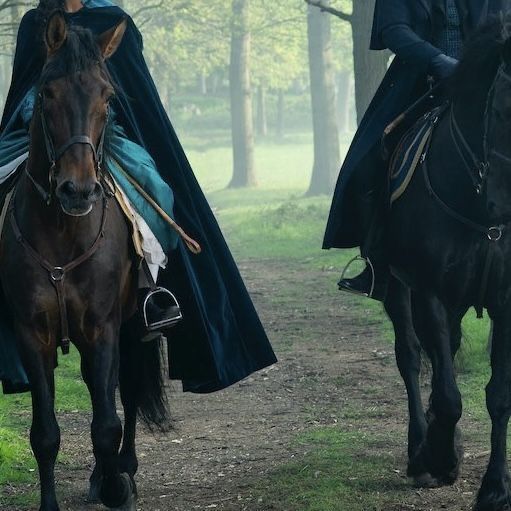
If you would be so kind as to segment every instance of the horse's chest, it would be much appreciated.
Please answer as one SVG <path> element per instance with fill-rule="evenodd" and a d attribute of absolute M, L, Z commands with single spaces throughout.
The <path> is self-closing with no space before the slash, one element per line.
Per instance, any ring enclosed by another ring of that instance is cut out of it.
<path fill-rule="evenodd" d="M 57 291 L 57 284 L 52 279 L 50 272 L 34 261 L 27 258 L 10 258 L 0 261 L 0 275 L 9 305 L 17 317 L 39 322 L 43 317 L 45 321 L 52 321 L 58 319 L 60 309 Z M 113 263 L 107 266 L 94 264 L 95 260 L 91 259 L 66 274 L 61 282 L 59 291 L 71 316 L 81 316 L 88 315 L 99 320 L 108 315 L 118 299 L 119 295 L 120 269 Z"/>

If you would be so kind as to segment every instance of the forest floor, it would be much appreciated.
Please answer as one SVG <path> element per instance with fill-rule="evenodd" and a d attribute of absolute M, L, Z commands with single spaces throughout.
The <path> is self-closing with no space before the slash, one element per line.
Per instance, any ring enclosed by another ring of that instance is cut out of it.
<path fill-rule="evenodd" d="M 469 416 L 462 421 L 465 433 L 465 460 L 459 481 L 452 487 L 429 490 L 413 489 L 406 477 L 406 404 L 404 388 L 396 368 L 387 328 L 382 328 L 382 314 L 372 306 L 366 310 L 364 301 L 335 291 L 336 272 L 312 269 L 296 262 L 277 260 L 241 261 L 241 269 L 278 356 L 279 363 L 220 393 L 203 396 L 181 393 L 177 387 L 172 389 L 171 406 L 175 422 L 173 431 L 166 435 L 156 435 L 140 430 L 138 436 L 139 472 L 137 476 L 139 495 L 137 508 L 144 511 L 236 510 L 327 511 L 470 510 L 487 458 L 484 444 L 488 437 L 481 432 L 481 423 Z M 82 412 L 60 414 L 59 419 L 63 433 L 62 456 L 57 468 L 58 490 L 62 511 L 100 510 L 104 508 L 86 503 L 87 484 L 92 464 L 89 435 L 89 416 Z M 17 485 L 12 491 L 27 492 L 36 489 L 30 485 Z M 32 507 L 9 507 L 7 511 L 20 511 Z"/>

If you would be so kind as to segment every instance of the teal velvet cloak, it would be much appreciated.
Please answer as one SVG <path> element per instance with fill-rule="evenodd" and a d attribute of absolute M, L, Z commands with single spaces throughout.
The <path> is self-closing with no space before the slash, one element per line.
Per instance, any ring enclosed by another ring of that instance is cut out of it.
<path fill-rule="evenodd" d="M 117 122 L 128 140 L 144 148 L 154 161 L 160 175 L 174 193 L 174 217 L 184 230 L 201 244 L 203 252 L 197 256 L 189 253 L 181 240 L 172 254 L 168 269 L 161 273 L 161 282 L 175 291 L 183 309 L 184 319 L 169 335 L 170 378 L 182 380 L 184 390 L 201 393 L 219 390 L 239 381 L 253 372 L 276 362 L 275 356 L 250 298 L 212 212 L 194 175 L 175 132 L 162 105 L 142 54 L 142 37 L 130 18 L 129 25 L 122 43 L 108 64 L 113 80 L 123 91 L 116 96 L 113 106 Z M 6 133 L 24 129 L 22 118 L 16 114 L 27 94 L 37 82 L 44 62 L 36 11 L 31 9 L 24 17 L 19 29 L 12 81 L 0 128 L 0 136 Z M 100 34 L 117 24 L 125 14 L 119 7 L 97 7 L 101 0 L 85 2 L 85 7 L 76 13 L 68 15 L 69 21 L 88 28 L 95 34 Z M 9 336 L 0 334 L 0 377 L 9 389 L 9 378 L 1 374 L 2 353 L 13 349 L 4 342 Z"/>

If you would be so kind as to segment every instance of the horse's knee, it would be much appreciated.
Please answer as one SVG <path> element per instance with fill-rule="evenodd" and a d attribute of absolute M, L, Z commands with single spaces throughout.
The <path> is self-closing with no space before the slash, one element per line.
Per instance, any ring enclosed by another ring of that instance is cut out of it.
<path fill-rule="evenodd" d="M 504 420 L 508 420 L 511 415 L 511 392 L 504 389 L 491 380 L 490 381 L 486 388 L 486 398 L 487 408 L 490 416 L 493 421 Z"/>
<path fill-rule="evenodd" d="M 462 403 L 461 394 L 456 386 L 441 390 L 435 389 L 432 394 L 432 399 L 431 403 L 433 412 L 436 419 L 440 422 L 444 422 L 447 424 L 456 424 L 462 416 Z"/>
<path fill-rule="evenodd" d="M 30 441 L 36 459 L 47 458 L 56 458 L 60 445 L 60 430 L 56 421 L 49 421 L 46 423 L 34 423 L 30 432 Z"/>

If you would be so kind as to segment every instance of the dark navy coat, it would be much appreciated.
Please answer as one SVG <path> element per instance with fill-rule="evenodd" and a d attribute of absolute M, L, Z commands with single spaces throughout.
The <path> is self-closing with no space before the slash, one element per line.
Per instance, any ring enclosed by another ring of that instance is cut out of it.
<path fill-rule="evenodd" d="M 395 58 L 361 122 L 341 169 L 334 196 L 324 238 L 323 248 L 347 248 L 361 245 L 363 233 L 356 227 L 357 219 L 350 216 L 350 207 L 345 195 L 346 187 L 355 172 L 359 171 L 362 162 L 367 156 L 380 142 L 385 127 L 410 106 L 423 94 L 427 92 L 427 81 L 428 67 L 432 58 L 442 52 L 430 43 L 433 39 L 433 0 L 376 0 L 375 12 L 371 42 L 371 49 L 378 50 L 389 48 L 396 54 Z M 465 37 L 469 36 L 472 31 L 491 14 L 498 13 L 502 6 L 502 0 L 467 0 L 458 2 Z M 394 29 L 385 31 L 390 27 Z"/>
<path fill-rule="evenodd" d="M 130 139 L 146 148 L 153 158 L 162 176 L 175 192 L 175 220 L 202 246 L 203 252 L 197 256 L 191 255 L 181 242 L 176 253 L 171 255 L 168 271 L 162 273 L 163 284 L 173 288 L 180 300 L 184 317 L 182 322 L 172 330 L 169 342 L 171 377 L 182 380 L 185 390 L 196 392 L 209 392 L 219 390 L 276 361 L 275 356 L 237 268 L 211 210 L 198 184 L 180 143 L 164 109 L 142 54 L 142 37 L 130 18 L 125 36 L 117 52 L 107 63 L 114 82 L 121 87 L 122 93 L 117 95 L 114 106 L 117 121 L 122 125 Z M 0 131 L 2 130 L 29 89 L 37 82 L 44 61 L 41 50 L 42 41 L 36 19 L 36 10 L 31 10 L 26 14 L 20 26 L 11 87 L 6 103 Z M 84 8 L 68 17 L 70 21 L 90 29 L 97 35 L 115 26 L 126 15 L 118 7 Z"/>

